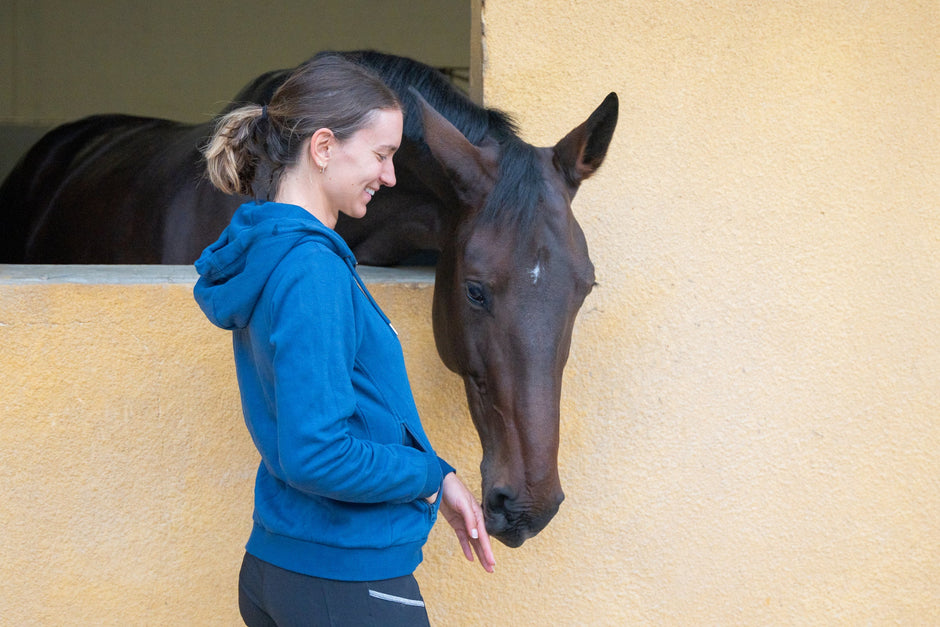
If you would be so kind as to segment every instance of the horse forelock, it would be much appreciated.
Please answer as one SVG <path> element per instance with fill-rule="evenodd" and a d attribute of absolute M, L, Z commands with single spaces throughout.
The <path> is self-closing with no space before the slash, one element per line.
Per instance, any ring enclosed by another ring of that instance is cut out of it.
<path fill-rule="evenodd" d="M 541 162 L 536 148 L 516 138 L 505 142 L 501 146 L 497 181 L 479 215 L 479 219 L 485 223 L 500 226 L 514 225 L 522 234 L 530 232 L 532 223 L 538 214 L 538 207 L 545 201 L 543 192 L 545 183 Z"/>

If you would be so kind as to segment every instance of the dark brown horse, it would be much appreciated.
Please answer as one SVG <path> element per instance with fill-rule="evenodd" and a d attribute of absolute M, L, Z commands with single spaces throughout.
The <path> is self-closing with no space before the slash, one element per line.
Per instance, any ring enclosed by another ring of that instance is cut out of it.
<path fill-rule="evenodd" d="M 518 546 L 541 530 L 555 514 L 563 498 L 557 467 L 561 384 L 576 314 L 595 281 L 584 236 L 570 208 L 579 185 L 601 165 L 616 125 L 618 101 L 613 93 L 581 124 L 551 148 L 538 148 L 521 141 L 507 115 L 475 105 L 431 68 L 408 59 L 368 52 L 344 53 L 345 57 L 374 69 L 398 94 L 406 109 L 402 147 L 395 158 L 397 185 L 377 192 L 364 220 L 341 220 L 337 227 L 362 264 L 394 265 L 424 250 L 438 253 L 433 307 L 434 336 L 443 364 L 464 378 L 470 411 L 482 444 L 483 501 L 488 531 L 508 546 Z M 211 131 L 211 124 L 192 126 L 162 120 L 112 115 L 92 117 L 54 129 L 25 156 L 0 189 L 0 263 L 191 263 L 227 224 L 232 212 L 245 199 L 220 195 L 205 179 L 198 149 Z M 288 73 L 280 70 L 257 78 L 233 102 L 265 102 Z"/>

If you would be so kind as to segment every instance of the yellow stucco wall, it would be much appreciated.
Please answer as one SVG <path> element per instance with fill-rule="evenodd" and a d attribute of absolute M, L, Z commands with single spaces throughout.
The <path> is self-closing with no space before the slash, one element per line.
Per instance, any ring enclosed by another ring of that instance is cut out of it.
<path fill-rule="evenodd" d="M 192 299 L 195 271 L 187 267 L 146 267 L 0 266 L 0 417 L 0 485 L 4 486 L 0 516 L 0 625 L 239 625 L 236 590 L 237 572 L 250 526 L 253 478 L 259 460 L 243 425 L 232 363 L 230 334 L 210 326 Z M 433 275 L 430 271 L 365 269 L 362 273 L 378 301 L 393 318 L 407 351 L 408 364 L 429 432 L 443 451 L 473 477 L 480 451 L 463 404 L 461 382 L 438 364 L 429 322 Z"/>
<path fill-rule="evenodd" d="M 549 146 L 586 117 L 610 90 L 620 93 L 622 115 L 606 164 L 574 200 L 600 281 L 579 316 L 565 382 L 560 468 L 567 499 L 548 529 L 516 551 L 498 545 L 496 575 L 464 563 L 444 527 L 436 528 L 418 573 L 435 625 L 574 625 L 939 624 L 940 620 L 940 159 L 940 6 L 935 2 L 665 3 L 487 0 L 484 7 L 484 93 L 487 103 L 514 112 L 528 141 Z M 247 529 L 256 456 L 241 423 L 226 334 L 207 325 L 190 298 L 191 276 L 186 269 L 146 269 L 89 283 L 25 280 L 18 269 L 0 269 L 0 474 L 5 496 L 0 512 L 0 623 L 238 625 L 234 583 Z M 402 336 L 419 406 L 437 448 L 476 486 L 479 445 L 467 418 L 460 382 L 437 361 L 428 322 L 431 283 L 419 273 L 396 283 L 377 273 L 368 282 Z"/>
<path fill-rule="evenodd" d="M 925 2 L 561 2 L 488 0 L 485 5 L 485 103 L 517 113 L 525 138 L 550 146 L 612 90 L 622 99 L 620 123 L 604 168 L 574 201 L 598 269 L 599 288 L 588 299 L 578 325 L 566 385 L 561 472 L 569 497 L 549 531 L 517 554 L 500 554 L 502 571 L 519 568 L 511 593 L 486 606 L 495 616 L 514 611 L 533 625 L 560 611 L 560 624 L 834 624 L 940 624 L 940 50 L 940 3 Z M 520 560 L 537 575 L 525 576 Z"/>

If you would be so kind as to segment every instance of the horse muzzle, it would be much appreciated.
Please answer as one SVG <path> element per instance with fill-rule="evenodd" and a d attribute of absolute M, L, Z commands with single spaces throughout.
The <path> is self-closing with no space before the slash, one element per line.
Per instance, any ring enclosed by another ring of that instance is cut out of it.
<path fill-rule="evenodd" d="M 484 513 L 487 532 L 505 545 L 511 548 L 518 548 L 528 539 L 538 534 L 556 514 L 565 495 L 559 490 L 539 508 L 530 502 L 524 503 L 514 497 L 512 491 L 502 488 L 493 488 L 484 495 Z"/>

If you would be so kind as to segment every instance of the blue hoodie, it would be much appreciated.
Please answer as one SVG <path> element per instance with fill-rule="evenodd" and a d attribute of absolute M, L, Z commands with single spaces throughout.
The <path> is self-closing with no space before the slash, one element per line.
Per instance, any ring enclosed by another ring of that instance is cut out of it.
<path fill-rule="evenodd" d="M 437 516 L 440 498 L 433 505 L 424 500 L 441 488 L 443 475 L 454 470 L 435 455 L 420 423 L 396 333 L 356 273 L 354 256 L 343 239 L 297 205 L 250 202 L 240 207 L 219 239 L 205 250 L 195 265 L 200 277 L 194 289 L 195 298 L 211 323 L 233 331 L 234 356 L 245 422 L 262 459 L 255 483 L 254 527 L 245 549 L 254 556 L 287 570 L 329 579 L 355 581 L 384 579 L 411 574 L 422 559 L 422 547 Z"/>

